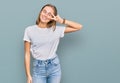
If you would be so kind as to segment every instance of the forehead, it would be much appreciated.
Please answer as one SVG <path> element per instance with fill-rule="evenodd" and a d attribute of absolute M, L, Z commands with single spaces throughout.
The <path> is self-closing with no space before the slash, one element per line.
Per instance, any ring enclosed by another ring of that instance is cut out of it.
<path fill-rule="evenodd" d="M 54 13 L 54 11 L 52 7 L 48 6 L 44 7 L 43 10 L 46 10 L 48 12 Z"/>

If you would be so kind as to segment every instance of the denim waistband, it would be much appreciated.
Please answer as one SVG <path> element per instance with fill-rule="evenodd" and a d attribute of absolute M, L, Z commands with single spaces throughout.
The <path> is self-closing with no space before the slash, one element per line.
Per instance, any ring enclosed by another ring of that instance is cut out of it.
<path fill-rule="evenodd" d="M 57 56 L 51 59 L 43 60 L 35 59 L 33 60 L 39 64 L 43 63 L 47 64 L 50 63 L 57 58 L 59 58 Z"/>

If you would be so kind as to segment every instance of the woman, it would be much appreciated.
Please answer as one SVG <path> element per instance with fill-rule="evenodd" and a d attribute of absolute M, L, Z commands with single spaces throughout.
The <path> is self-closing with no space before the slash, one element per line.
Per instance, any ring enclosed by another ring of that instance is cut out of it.
<path fill-rule="evenodd" d="M 27 78 L 27 83 L 60 83 L 61 75 L 61 70 L 59 60 L 57 55 L 56 52 L 59 42 L 60 38 L 62 38 L 64 35 L 64 33 L 68 33 L 77 31 L 81 29 L 82 27 L 82 25 L 78 23 L 71 21 L 65 19 L 60 17 L 57 13 L 57 10 L 55 6 L 50 4 L 45 4 L 47 5 L 43 6 L 36 21 L 36 25 L 33 25 L 26 28 L 25 31 L 23 41 L 24 39 L 25 55 L 25 67 Z M 33 64 L 33 74 L 31 77 L 30 70 L 30 53 L 31 53 L 34 59 Z M 56 26 L 56 24 L 57 22 L 61 24 L 67 25 L 65 26 Z"/>

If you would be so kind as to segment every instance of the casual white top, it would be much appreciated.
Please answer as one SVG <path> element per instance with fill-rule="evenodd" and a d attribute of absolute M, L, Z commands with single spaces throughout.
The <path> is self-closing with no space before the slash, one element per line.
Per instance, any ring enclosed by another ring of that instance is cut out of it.
<path fill-rule="evenodd" d="M 25 29 L 24 36 L 23 40 L 26 41 L 27 41 L 31 43 L 31 46 L 30 50 L 33 57 L 33 58 L 41 60 L 44 60 L 51 59 L 57 56 L 56 51 L 57 51 L 58 43 L 59 45 L 60 38 L 64 37 L 64 33 L 65 27 L 63 26 L 56 26 L 56 28 L 54 31 L 53 28 L 41 28 L 37 26 L 39 25 L 31 25 L 33 26 L 29 26 Z"/>

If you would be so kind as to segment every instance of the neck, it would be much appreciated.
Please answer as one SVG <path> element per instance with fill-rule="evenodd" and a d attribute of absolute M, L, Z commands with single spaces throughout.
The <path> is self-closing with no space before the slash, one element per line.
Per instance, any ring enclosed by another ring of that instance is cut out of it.
<path fill-rule="evenodd" d="M 37 25 L 41 28 L 47 28 L 47 23 L 41 23 L 41 22 Z"/>

